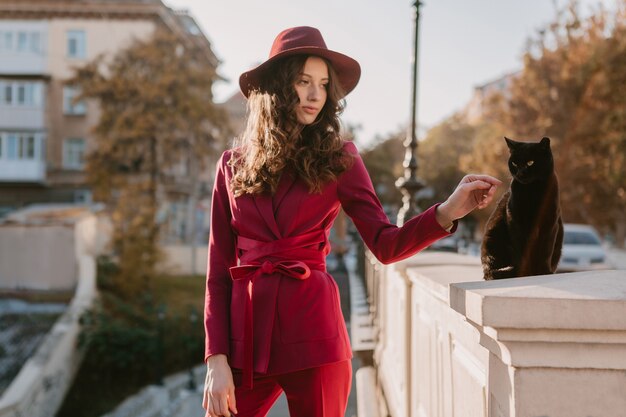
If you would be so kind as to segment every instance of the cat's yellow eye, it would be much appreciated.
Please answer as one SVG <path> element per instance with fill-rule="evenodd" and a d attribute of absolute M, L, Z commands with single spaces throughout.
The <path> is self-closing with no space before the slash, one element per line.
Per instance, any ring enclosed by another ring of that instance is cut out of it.
<path fill-rule="evenodd" d="M 528 166 L 532 166 L 534 163 L 534 161 L 532 160 L 530 161 L 528 161 L 527 164 Z"/>
<path fill-rule="evenodd" d="M 514 167 L 517 167 L 517 164 L 515 162 L 511 162 Z"/>

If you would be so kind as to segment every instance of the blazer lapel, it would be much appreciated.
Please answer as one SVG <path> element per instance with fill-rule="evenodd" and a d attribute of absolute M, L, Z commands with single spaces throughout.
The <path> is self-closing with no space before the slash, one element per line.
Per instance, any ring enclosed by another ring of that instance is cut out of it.
<path fill-rule="evenodd" d="M 285 196 L 289 193 L 288 192 L 295 181 L 295 176 L 290 170 L 286 170 L 282 175 L 275 195 L 273 199 L 274 205 L 274 213 L 276 213 Z"/>
<path fill-rule="evenodd" d="M 268 226 L 277 239 L 283 238 L 280 232 L 276 222 L 273 210 L 272 196 L 264 193 L 265 194 L 259 194 L 254 196 L 254 200 L 258 210 Z"/>

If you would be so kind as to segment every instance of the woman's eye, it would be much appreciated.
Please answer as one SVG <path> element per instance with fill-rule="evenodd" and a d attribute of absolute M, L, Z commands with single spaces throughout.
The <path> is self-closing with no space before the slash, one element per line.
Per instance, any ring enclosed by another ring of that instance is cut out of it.
<path fill-rule="evenodd" d="M 328 88 L 328 84 L 322 84 L 322 86 L 325 90 L 326 89 Z"/>
<path fill-rule="evenodd" d="M 527 162 L 527 166 L 532 166 L 534 163 L 534 161 L 532 160 Z"/>
<path fill-rule="evenodd" d="M 299 80 L 298 84 L 301 85 L 306 85 L 308 84 L 308 80 Z"/>

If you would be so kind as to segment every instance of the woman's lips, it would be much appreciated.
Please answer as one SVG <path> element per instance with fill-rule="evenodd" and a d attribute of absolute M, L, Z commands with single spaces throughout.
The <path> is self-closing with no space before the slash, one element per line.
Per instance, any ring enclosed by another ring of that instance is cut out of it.
<path fill-rule="evenodd" d="M 314 114 L 318 112 L 318 110 L 316 108 L 312 107 L 304 106 L 303 109 L 306 113 L 310 114 Z"/>

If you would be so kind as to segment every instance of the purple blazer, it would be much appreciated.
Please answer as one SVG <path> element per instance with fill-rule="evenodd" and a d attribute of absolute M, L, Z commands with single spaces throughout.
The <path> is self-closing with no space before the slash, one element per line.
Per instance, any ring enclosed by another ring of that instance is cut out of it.
<path fill-rule="evenodd" d="M 376 195 L 370 178 L 355 145 L 346 141 L 343 150 L 355 156 L 354 164 L 335 181 L 328 183 L 321 194 L 310 194 L 305 183 L 287 172 L 283 174 L 275 195 L 246 195 L 235 198 L 228 187 L 231 175 L 227 162 L 231 155 L 230 149 L 224 152 L 218 162 L 212 198 L 204 317 L 205 329 L 205 361 L 213 354 L 227 354 L 231 368 L 243 370 L 243 384 L 251 385 L 253 374 L 276 374 L 314 367 L 351 358 L 352 354 L 344 319 L 341 312 L 337 285 L 325 268 L 325 257 L 330 252 L 329 235 L 332 224 L 341 208 L 350 216 L 366 245 L 381 262 L 387 264 L 408 258 L 437 240 L 450 234 L 435 221 L 435 205 L 399 227 L 390 223 Z"/>

